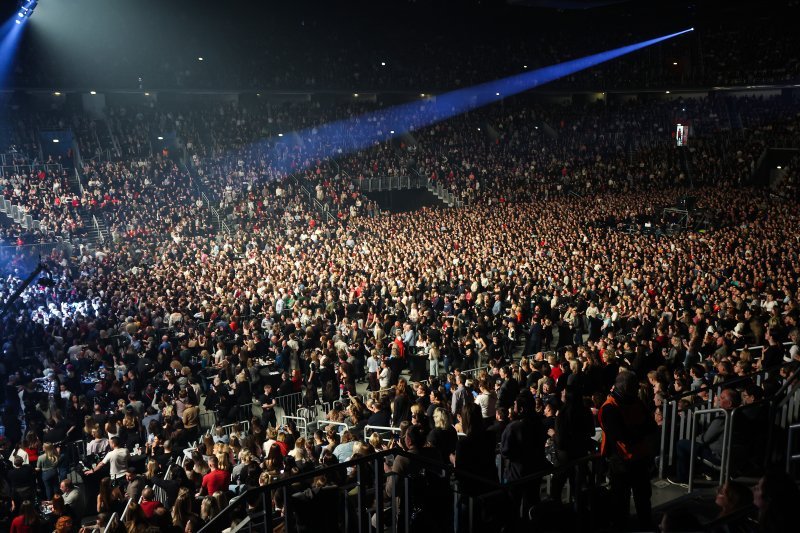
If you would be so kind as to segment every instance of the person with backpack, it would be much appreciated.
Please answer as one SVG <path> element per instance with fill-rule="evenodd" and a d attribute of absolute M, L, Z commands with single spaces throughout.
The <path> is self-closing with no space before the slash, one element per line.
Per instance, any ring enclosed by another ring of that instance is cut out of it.
<path fill-rule="evenodd" d="M 601 446 L 601 455 L 607 459 L 612 503 L 611 516 L 615 528 L 625 529 L 629 514 L 630 498 L 632 492 L 636 510 L 639 530 L 652 530 L 650 470 L 652 464 L 653 454 L 650 437 L 657 429 L 654 419 L 647 407 L 638 396 L 639 382 L 636 373 L 625 371 L 618 374 L 611 392 L 599 411 L 598 418 L 603 431 Z"/>

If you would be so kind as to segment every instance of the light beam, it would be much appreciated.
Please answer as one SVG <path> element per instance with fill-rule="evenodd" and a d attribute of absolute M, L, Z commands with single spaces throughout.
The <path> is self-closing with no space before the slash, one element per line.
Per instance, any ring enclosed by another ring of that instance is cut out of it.
<path fill-rule="evenodd" d="M 415 130 L 529 90 L 561 78 L 678 36 L 691 32 L 694 28 L 682 31 L 550 66 L 435 96 L 421 95 L 431 97 L 425 101 L 405 104 L 303 130 L 295 134 L 304 140 L 311 140 L 319 149 L 306 152 L 308 159 L 314 159 L 340 155 L 360 150 L 384 140 Z"/>

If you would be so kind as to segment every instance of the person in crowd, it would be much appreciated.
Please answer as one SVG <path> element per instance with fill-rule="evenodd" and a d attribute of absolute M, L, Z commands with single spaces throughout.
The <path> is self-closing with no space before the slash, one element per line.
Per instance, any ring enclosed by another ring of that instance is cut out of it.
<path fill-rule="evenodd" d="M 80 517 L 84 516 L 85 508 L 85 499 L 82 487 L 75 485 L 71 479 L 65 479 L 60 482 L 59 488 L 62 494 L 65 505 L 72 509 L 76 517 Z"/>
<path fill-rule="evenodd" d="M 98 513 L 104 513 L 111 514 L 116 513 L 120 514 L 126 501 L 122 490 L 118 487 L 113 487 L 111 477 L 105 477 L 100 480 L 96 504 L 96 509 Z"/>
<path fill-rule="evenodd" d="M 553 430 L 553 437 L 555 452 L 555 465 L 560 466 L 584 457 L 596 450 L 594 418 L 589 407 L 585 405 L 583 399 L 577 391 L 568 388 L 565 392 L 566 401 L 557 413 Z M 566 472 L 562 474 L 554 475 L 552 480 L 550 497 L 557 501 L 561 501 L 561 492 L 567 479 L 574 480 L 575 472 Z M 586 474 L 585 469 L 581 467 L 577 474 L 583 478 Z M 578 487 L 574 486 L 570 494 L 578 494 Z"/>
<path fill-rule="evenodd" d="M 598 418 L 603 434 L 601 445 L 601 455 L 607 459 L 613 507 L 612 516 L 618 527 L 626 527 L 632 491 L 637 515 L 638 527 L 646 530 L 652 526 L 650 471 L 650 465 L 653 455 L 650 445 L 650 436 L 655 430 L 655 423 L 644 403 L 638 398 L 639 382 L 634 372 L 624 371 L 618 374 L 611 392 L 599 411 Z"/>
<path fill-rule="evenodd" d="M 696 457 L 720 463 L 722 456 L 722 449 L 725 444 L 723 440 L 726 433 L 725 428 L 726 422 L 724 416 L 715 416 L 708 424 L 704 431 L 696 437 L 695 450 Z M 677 441 L 677 465 L 675 483 L 684 484 L 688 482 L 689 478 L 690 462 L 692 461 L 691 452 L 692 442 L 686 439 Z M 730 412 L 741 404 L 741 395 L 736 389 L 726 388 L 716 398 L 717 406 Z"/>
<path fill-rule="evenodd" d="M 514 402 L 514 414 L 513 421 L 508 424 L 501 437 L 500 451 L 507 463 L 504 475 L 504 481 L 509 482 L 531 475 L 545 466 L 544 446 L 547 436 L 540 417 L 535 411 L 534 397 L 527 391 L 521 391 Z M 525 510 L 539 501 L 539 494 L 538 487 L 529 486 L 513 490 L 512 495 L 516 507 Z"/>
<path fill-rule="evenodd" d="M 761 531 L 773 533 L 791 530 L 794 519 L 794 504 L 800 494 L 796 483 L 789 474 L 784 471 L 774 469 L 767 472 L 753 489 L 753 502 L 758 510 L 758 524 Z"/>
<path fill-rule="evenodd" d="M 59 477 L 59 473 L 58 469 L 62 458 L 52 443 L 44 443 L 43 449 L 45 453 L 37 458 L 36 469 L 40 476 L 45 493 L 45 497 L 48 501 L 52 498 L 58 485 Z"/>
<path fill-rule="evenodd" d="M 749 487 L 733 480 L 728 480 L 722 486 L 718 488 L 715 503 L 720 509 L 718 519 L 726 517 L 742 509 L 753 505 L 753 493 Z"/>
<path fill-rule="evenodd" d="M 110 475 L 112 482 L 119 480 L 124 477 L 128 469 L 128 460 L 129 454 L 127 448 L 123 447 L 119 437 L 112 437 L 109 441 L 111 449 L 99 463 L 93 468 L 83 473 L 86 475 L 92 475 L 102 468 L 106 464 L 110 465 Z"/>

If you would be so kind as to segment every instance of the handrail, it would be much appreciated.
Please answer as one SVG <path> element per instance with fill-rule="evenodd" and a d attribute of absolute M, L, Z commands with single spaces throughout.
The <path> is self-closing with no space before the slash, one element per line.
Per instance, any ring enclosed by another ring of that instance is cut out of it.
<path fill-rule="evenodd" d="M 366 425 L 364 428 L 364 440 L 366 441 L 368 438 L 368 434 L 370 430 L 376 430 L 380 433 L 383 432 L 400 433 L 401 431 L 400 427 L 382 426 L 376 426 Z"/>
<path fill-rule="evenodd" d="M 796 461 L 800 461 L 800 454 L 795 454 L 793 453 L 795 437 L 794 439 L 795 432 L 800 432 L 800 423 L 796 423 L 789 426 L 788 431 L 788 438 L 786 454 L 786 471 L 791 473 L 791 464 Z"/>
<path fill-rule="evenodd" d="M 694 482 L 693 476 L 696 459 L 695 455 L 696 431 L 698 427 L 697 420 L 697 416 L 714 413 L 722 414 L 725 419 L 722 439 L 723 440 L 719 485 L 721 487 L 727 477 L 726 464 L 729 458 L 730 451 L 729 446 L 731 418 L 731 413 L 724 409 L 717 408 L 695 410 L 692 414 L 692 420 L 690 436 L 690 460 L 689 469 L 688 492 L 692 493 Z"/>
<path fill-rule="evenodd" d="M 499 493 L 503 493 L 513 488 L 535 481 L 539 481 L 548 475 L 571 471 L 576 466 L 597 460 L 601 457 L 595 453 L 556 467 L 549 467 L 508 483 L 501 483 L 495 480 L 486 479 L 456 468 L 452 465 L 398 448 L 386 450 L 355 459 L 277 480 L 262 486 L 249 488 L 242 494 L 231 500 L 230 504 L 202 528 L 199 532 L 204 533 L 221 530 L 230 520 L 229 515 L 242 500 L 246 501 L 259 496 L 263 497 L 279 490 L 285 491 L 295 484 L 347 468 L 356 468 L 359 472 L 362 465 L 374 463 L 375 485 L 382 485 L 385 475 L 382 466 L 382 459 L 388 456 L 403 456 L 423 466 L 438 470 L 446 475 L 457 474 L 460 479 L 480 483 L 493 491 L 482 496 L 487 498 Z M 383 490 L 376 490 L 377 508 L 382 508 Z M 288 525 L 288 513 L 284 513 L 284 519 Z M 380 527 L 383 519 L 378 517 Z"/>
<path fill-rule="evenodd" d="M 119 519 L 116 512 L 114 512 L 109 518 L 107 523 L 104 529 L 103 528 L 103 533 L 110 533 L 112 530 L 112 528 L 116 528 L 116 526 L 119 521 Z"/>
<path fill-rule="evenodd" d="M 133 498 L 129 499 L 125 506 L 125 508 L 122 513 L 120 517 L 120 522 L 124 523 L 129 509 L 130 509 L 131 504 L 133 503 Z"/>
<path fill-rule="evenodd" d="M 94 228 L 97 233 L 98 237 L 100 238 L 101 242 L 105 243 L 105 238 L 100 228 L 99 223 L 95 215 L 93 214 L 92 216 L 92 220 Z"/>
<path fill-rule="evenodd" d="M 714 395 L 719 393 L 722 388 L 728 388 L 755 379 L 757 383 L 761 377 L 780 369 L 795 366 L 794 362 L 784 363 L 779 366 L 768 369 L 763 369 L 717 385 L 708 385 L 695 390 L 685 391 L 664 400 L 662 408 L 664 417 L 661 429 L 659 464 L 659 476 L 662 480 L 665 475 L 665 467 L 672 464 L 675 449 L 676 424 L 679 418 L 677 406 L 678 401 L 690 396 L 698 395 L 703 392 L 710 392 L 707 404 L 710 409 L 712 405 Z M 770 403 L 771 412 L 770 421 L 774 413 L 784 407 L 791 399 L 793 395 L 784 395 L 785 390 L 800 376 L 800 368 L 791 374 L 777 392 L 773 395 L 771 399 L 780 398 L 776 404 Z M 684 438 L 688 432 L 688 429 L 682 421 L 680 428 L 680 438 Z M 772 425 L 769 427 L 769 437 L 771 440 Z"/>
<path fill-rule="evenodd" d="M 800 375 L 800 365 L 788 376 L 786 380 L 776 392 L 774 396 L 777 397 L 782 394 L 797 380 Z M 789 400 L 791 396 L 787 394 L 778 403 L 777 407 L 783 407 Z M 782 366 L 789 366 L 795 363 L 788 363 Z"/>
<path fill-rule="evenodd" d="M 792 362 L 784 362 L 772 368 L 758 370 L 744 376 L 737 377 L 721 384 L 713 385 L 715 384 L 706 385 L 698 389 L 690 390 L 675 394 L 665 398 L 665 402 L 682 399 L 687 396 L 693 396 L 706 391 L 711 392 L 723 386 L 726 388 L 752 379 L 771 372 L 785 367 L 792 366 Z M 784 345 L 790 346 L 794 343 L 785 343 Z"/>

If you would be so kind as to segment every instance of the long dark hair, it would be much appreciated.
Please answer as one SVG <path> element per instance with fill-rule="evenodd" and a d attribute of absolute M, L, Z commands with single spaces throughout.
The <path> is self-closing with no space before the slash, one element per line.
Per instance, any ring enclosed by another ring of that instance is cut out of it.
<path fill-rule="evenodd" d="M 793 530 L 794 506 L 800 496 L 800 491 L 791 476 L 781 470 L 769 470 L 760 481 L 761 499 L 762 503 L 759 507 L 759 514 L 758 518 L 760 530 L 766 532 L 779 532 Z"/>
<path fill-rule="evenodd" d="M 473 435 L 479 432 L 483 431 L 483 421 L 481 408 L 476 404 L 470 403 L 463 406 L 461 412 L 461 417 L 462 431 L 468 436 Z"/>
<path fill-rule="evenodd" d="M 30 500 L 24 500 L 21 505 L 20 513 L 23 517 L 23 525 L 30 526 L 38 524 L 39 520 L 38 514 L 37 514 L 33 504 Z"/>

